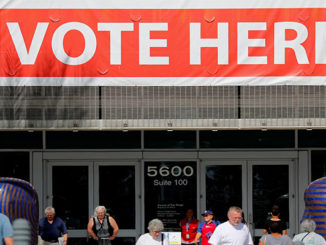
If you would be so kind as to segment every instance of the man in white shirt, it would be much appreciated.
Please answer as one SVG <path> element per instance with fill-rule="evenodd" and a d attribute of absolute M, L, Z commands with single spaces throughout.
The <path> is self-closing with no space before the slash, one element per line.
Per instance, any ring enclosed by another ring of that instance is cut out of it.
<path fill-rule="evenodd" d="M 228 220 L 217 227 L 208 242 L 212 245 L 254 245 L 248 227 L 242 223 L 242 209 L 238 207 L 230 207 L 227 214 Z"/>

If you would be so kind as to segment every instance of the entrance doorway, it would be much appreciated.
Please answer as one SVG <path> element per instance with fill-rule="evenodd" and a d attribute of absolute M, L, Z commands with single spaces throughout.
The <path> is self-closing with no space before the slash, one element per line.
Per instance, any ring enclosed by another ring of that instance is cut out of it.
<path fill-rule="evenodd" d="M 281 205 L 282 219 L 288 224 L 288 234 L 293 235 L 297 230 L 297 217 L 303 207 L 294 196 L 294 170 L 298 168 L 297 152 L 282 152 L 189 152 L 175 153 L 153 152 L 142 155 L 135 153 L 109 153 L 48 153 L 43 160 L 43 170 L 41 199 L 43 208 L 52 204 L 56 209 L 57 215 L 64 219 L 68 227 L 69 237 L 73 243 L 79 245 L 86 241 L 87 233 L 87 223 L 97 205 L 105 205 L 116 219 L 121 230 L 114 244 L 134 244 L 139 235 L 147 231 L 148 220 L 158 217 L 165 220 L 167 229 L 173 231 L 178 229 L 178 220 L 184 215 L 183 210 L 188 207 L 194 208 L 195 214 L 200 219 L 200 213 L 209 208 L 213 210 L 220 221 L 225 221 L 227 210 L 232 204 L 243 208 L 245 218 L 249 225 L 254 237 L 261 237 L 263 225 L 269 211 L 274 203 Z M 303 179 L 306 171 L 302 170 Z"/>
<path fill-rule="evenodd" d="M 263 233 L 263 229 L 272 205 L 276 204 L 280 206 L 282 220 L 286 222 L 289 234 L 293 234 L 295 227 L 295 217 L 293 169 L 294 165 L 292 160 L 267 160 L 220 160 L 204 161 L 201 167 L 201 176 L 203 183 L 201 191 L 204 195 L 201 203 L 204 208 L 213 210 L 218 220 L 223 221 L 227 221 L 227 211 L 230 206 L 237 206 L 242 207 L 244 214 L 244 219 L 248 224 L 253 237 L 260 237 Z"/>
<path fill-rule="evenodd" d="M 47 166 L 47 193 L 45 202 L 46 206 L 51 205 L 55 207 L 57 215 L 63 219 L 68 228 L 69 240 L 73 241 L 73 244 L 85 244 L 87 235 L 87 226 L 89 218 L 94 214 L 95 207 L 99 205 L 104 205 L 107 209 L 108 213 L 115 218 L 119 226 L 119 235 L 116 239 L 115 244 L 134 244 L 139 233 L 135 228 L 140 226 L 139 221 L 139 212 L 135 210 L 139 209 L 139 200 L 135 194 L 140 192 L 137 183 L 140 183 L 137 162 L 120 162 L 70 161 L 66 162 L 60 161 L 50 161 Z"/>

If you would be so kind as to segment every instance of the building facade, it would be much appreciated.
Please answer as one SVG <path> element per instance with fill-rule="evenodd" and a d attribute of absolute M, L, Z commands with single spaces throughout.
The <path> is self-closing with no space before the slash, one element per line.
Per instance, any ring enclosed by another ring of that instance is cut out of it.
<path fill-rule="evenodd" d="M 41 207 L 40 213 L 42 217 L 44 208 L 49 205 L 55 206 L 58 215 L 64 219 L 68 227 L 71 241 L 83 243 L 86 239 L 86 228 L 88 220 L 97 205 L 101 204 L 107 206 L 111 215 L 116 218 L 121 229 L 116 243 L 133 244 L 138 236 L 145 231 L 149 219 L 158 217 L 165 221 L 166 228 L 171 231 L 178 230 L 178 222 L 186 208 L 190 207 L 194 208 L 197 216 L 205 209 L 212 209 L 220 221 L 226 220 L 226 212 L 229 205 L 237 205 L 243 208 L 246 221 L 250 226 L 253 236 L 257 237 L 261 235 L 264 221 L 273 203 L 280 205 L 283 217 L 287 222 L 290 236 L 298 232 L 299 223 L 305 208 L 303 198 L 304 190 L 312 180 L 325 176 L 326 164 L 324 160 L 326 143 L 324 130 L 281 130 L 193 131 L 149 131 L 106 131 L 102 132 L 90 131 L 45 131 L 23 132 L 4 132 L 0 134 L 4 140 L 2 148 L 11 147 L 1 151 L 2 164 L 6 167 L 2 170 L 3 175 L 22 178 L 32 182 L 38 192 Z"/>
<path fill-rule="evenodd" d="M 254 238 L 260 237 L 267 216 L 273 204 L 280 205 L 282 218 L 286 223 L 291 236 L 299 231 L 299 223 L 305 208 L 304 191 L 310 182 L 326 175 L 326 78 L 326 33 L 326 3 L 319 1 L 292 0 L 267 2 L 258 0 L 200 1 L 124 1 L 87 0 L 82 2 L 58 0 L 31 0 L 27 2 L 12 0 L 0 4 L 0 153 L 1 175 L 20 178 L 31 182 L 38 192 L 41 217 L 46 206 L 53 205 L 67 225 L 71 244 L 85 244 L 87 235 L 87 223 L 97 205 L 105 205 L 111 215 L 115 217 L 121 230 L 114 244 L 134 244 L 139 235 L 146 232 L 148 221 L 153 218 L 163 219 L 166 230 L 177 231 L 186 208 L 193 208 L 198 218 L 205 209 L 213 209 L 217 220 L 225 221 L 228 207 L 235 205 L 243 208 L 245 217 Z"/>

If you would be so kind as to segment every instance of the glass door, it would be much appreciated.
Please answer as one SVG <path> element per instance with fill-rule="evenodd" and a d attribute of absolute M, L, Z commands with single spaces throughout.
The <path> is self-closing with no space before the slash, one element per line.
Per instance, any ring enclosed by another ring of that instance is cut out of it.
<path fill-rule="evenodd" d="M 67 227 L 69 236 L 70 243 L 75 244 L 81 244 L 85 243 L 87 234 L 86 230 L 89 218 L 90 211 L 93 204 L 88 200 L 93 200 L 91 187 L 93 182 L 93 173 L 92 162 L 50 162 L 47 166 L 47 193 L 44 202 L 46 206 L 54 206 L 57 216 L 63 219 Z"/>
<path fill-rule="evenodd" d="M 47 164 L 47 192 L 44 203 L 48 206 L 50 205 L 55 208 L 57 216 L 63 219 L 66 224 L 68 231 L 70 244 L 74 244 L 81 245 L 86 244 L 87 230 L 87 226 L 89 219 L 94 213 L 95 206 L 104 205 L 108 211 L 116 220 L 120 228 L 119 233 L 113 244 L 116 245 L 122 244 L 131 245 L 135 244 L 137 236 L 141 231 L 136 231 L 136 227 L 141 227 L 139 215 L 140 205 L 139 195 L 140 191 L 137 183 L 140 183 L 138 167 L 136 163 L 131 163 L 121 162 L 115 163 L 111 162 L 55 161 Z"/>
<path fill-rule="evenodd" d="M 253 238 L 259 238 L 263 233 L 264 225 L 272 206 L 275 204 L 279 205 L 281 212 L 281 218 L 287 225 L 289 235 L 293 235 L 295 220 L 294 184 L 293 167 L 293 161 L 289 160 L 261 160 L 257 161 L 239 160 L 220 160 L 216 161 L 204 161 L 201 167 L 201 178 L 205 184 L 201 188 L 201 212 L 205 209 L 211 209 L 214 213 L 217 219 L 222 222 L 227 220 L 227 211 L 230 206 L 237 206 L 242 207 L 244 214 L 244 218 L 250 229 Z"/>
<path fill-rule="evenodd" d="M 104 205 L 107 209 L 109 213 L 116 221 L 119 227 L 119 233 L 113 244 L 135 244 L 137 236 L 139 232 L 136 227 L 139 229 L 140 225 L 140 204 L 139 206 L 140 199 L 139 172 L 137 163 L 133 162 L 95 162 L 94 189 L 94 208 L 98 205 Z"/>
<path fill-rule="evenodd" d="M 262 161 L 248 161 L 248 194 L 249 198 L 248 202 L 249 210 L 249 223 L 251 224 L 254 237 L 260 237 L 263 233 L 264 226 L 267 219 L 270 215 L 271 210 L 273 205 L 278 205 L 280 212 L 280 219 L 286 223 L 288 235 L 292 236 L 294 231 L 294 212 L 295 210 L 293 178 L 293 161 L 289 160 L 266 160 Z"/>
<path fill-rule="evenodd" d="M 208 209 L 214 211 L 215 219 L 221 222 L 227 221 L 227 211 L 230 206 L 238 206 L 243 208 L 245 214 L 247 211 L 247 195 L 246 197 L 247 185 L 245 173 L 246 171 L 246 166 L 244 161 L 231 161 L 228 160 L 224 161 L 206 161 L 202 166 L 201 177 L 204 183 L 201 189 L 201 212 Z"/>

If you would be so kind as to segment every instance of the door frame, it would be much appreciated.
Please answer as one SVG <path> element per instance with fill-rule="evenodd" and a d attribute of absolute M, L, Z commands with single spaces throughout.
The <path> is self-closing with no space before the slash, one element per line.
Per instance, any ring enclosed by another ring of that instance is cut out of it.
<path fill-rule="evenodd" d="M 277 162 L 277 161 L 289 163 L 289 224 L 290 228 L 288 231 L 289 235 L 295 234 L 298 230 L 298 220 L 297 216 L 298 212 L 299 201 L 295 198 L 299 190 L 296 186 L 298 179 L 295 178 L 295 174 L 297 170 L 295 166 L 298 161 L 298 151 L 246 151 L 248 152 L 240 151 L 222 151 L 220 152 L 199 152 L 199 157 L 201 160 L 200 170 L 201 180 L 200 196 L 203 196 L 200 200 L 200 206 L 202 210 L 206 210 L 206 165 L 241 165 L 243 170 L 242 173 L 242 209 L 247 218 L 248 223 L 250 223 L 250 219 L 249 215 L 252 208 L 252 186 L 252 180 L 249 180 L 251 176 L 247 176 L 248 172 L 252 172 L 251 167 L 253 162 L 263 162 L 267 165 L 269 161 Z M 256 231 L 252 231 L 252 224 L 250 229 L 254 238 Z M 255 236 L 259 236 L 262 229 L 258 229 L 259 233 Z M 251 193 L 248 192 L 251 188 Z M 247 194 L 247 196 L 243 195 Z"/>
<path fill-rule="evenodd" d="M 248 185 L 248 217 L 252 217 L 250 218 L 253 219 L 253 171 L 252 167 L 256 165 L 283 165 L 288 166 L 289 170 L 289 174 L 288 178 L 289 182 L 288 189 L 289 187 L 289 223 L 288 234 L 293 234 L 295 229 L 296 212 L 295 203 L 295 199 L 294 170 L 295 172 L 294 165 L 294 159 L 261 159 L 259 160 L 247 160 L 247 167 L 248 179 L 247 177 Z M 263 229 L 251 229 L 253 236 L 259 236 L 259 237 L 263 235 Z M 251 224 L 254 221 L 250 220 Z"/>
<path fill-rule="evenodd" d="M 93 160 L 95 161 L 87 160 L 86 161 L 82 160 L 72 159 L 63 161 L 61 160 L 55 160 L 45 161 L 44 173 L 45 179 L 44 178 L 45 184 L 43 199 L 43 202 L 45 207 L 52 205 L 52 170 L 54 166 L 88 166 L 88 194 L 89 198 L 88 203 L 88 216 L 90 217 L 93 215 L 95 207 L 99 205 L 99 195 L 98 191 L 99 185 L 99 174 L 98 170 L 99 166 L 135 166 L 135 202 L 136 206 L 135 211 L 136 212 L 135 217 L 135 229 L 119 229 L 118 237 L 133 237 L 136 239 L 140 233 L 141 222 L 140 213 L 141 208 L 140 199 L 140 181 L 141 183 L 140 176 L 140 162 L 128 160 L 124 161 L 118 160 Z M 75 238 L 86 237 L 87 235 L 87 227 L 84 229 L 72 230 L 68 229 L 69 237 Z"/>
<path fill-rule="evenodd" d="M 140 200 L 140 196 L 137 194 L 140 193 L 140 169 L 139 162 L 135 161 L 113 161 L 111 160 L 107 161 L 95 161 L 94 164 L 94 183 L 93 187 L 94 191 L 93 200 L 94 200 L 93 205 L 93 211 L 95 208 L 99 203 L 99 192 L 95 190 L 99 190 L 99 166 L 134 166 L 135 168 L 135 205 L 136 203 L 135 212 L 135 229 L 123 229 L 119 228 L 118 238 L 119 237 L 133 237 L 137 238 L 139 233 L 140 221 L 140 215 L 141 217 L 139 210 L 141 209 Z"/>
<path fill-rule="evenodd" d="M 48 205 L 46 200 L 48 181 L 47 176 L 47 165 L 52 162 L 73 164 L 71 162 L 78 162 L 78 165 L 83 162 L 106 161 L 112 162 L 116 160 L 125 161 L 137 161 L 141 164 L 139 168 L 140 174 L 139 191 L 137 195 L 140 205 L 138 212 L 142 215 L 137 222 L 140 222 L 138 234 L 143 234 L 144 219 L 143 200 L 143 184 L 144 176 L 143 161 L 149 161 L 162 160 L 183 161 L 187 160 L 194 161 L 198 161 L 197 174 L 197 183 L 199 183 L 197 189 L 197 213 L 200 214 L 200 211 L 205 210 L 205 193 L 199 185 L 203 185 L 203 177 L 200 175 L 202 163 L 208 160 L 214 161 L 219 160 L 239 160 L 248 159 L 252 160 L 261 159 L 273 159 L 277 156 L 278 159 L 294 159 L 295 177 L 294 175 L 295 187 L 295 206 L 296 210 L 294 233 L 299 232 L 299 221 L 305 208 L 303 196 L 304 190 L 310 182 L 309 174 L 310 170 L 309 150 L 303 150 L 283 149 L 277 150 L 245 149 L 229 149 L 227 150 L 213 149 L 211 150 L 198 150 L 194 151 L 186 150 L 177 152 L 168 150 L 160 151 L 155 150 L 151 151 L 113 151 L 85 150 L 81 151 L 71 150 L 54 150 L 34 151 L 32 155 L 32 167 L 33 169 L 31 178 L 34 186 L 39 194 L 40 205 L 40 209 L 39 213 L 40 217 L 44 217 L 44 208 Z M 70 233 L 70 237 L 80 237 L 76 235 Z M 94 211 L 90 209 L 89 214 L 91 215 Z"/>
<path fill-rule="evenodd" d="M 76 160 L 68 161 L 63 161 L 57 160 L 59 161 L 53 160 L 55 161 L 47 161 L 45 168 L 46 173 L 45 174 L 47 182 L 46 183 L 46 191 L 44 197 L 44 202 L 45 206 L 52 206 L 53 197 L 52 186 L 52 170 L 54 166 L 88 166 L 88 194 L 89 198 L 88 209 L 88 215 L 90 218 L 90 214 L 94 211 L 90 208 L 94 205 L 93 203 L 92 192 L 91 188 L 89 188 L 93 183 L 94 182 L 93 178 L 94 174 L 93 167 L 93 163 L 90 161 L 80 161 Z M 86 229 L 78 229 L 72 230 L 68 229 L 69 237 L 86 237 L 87 235 L 87 227 L 84 228 Z"/>
<path fill-rule="evenodd" d="M 247 203 L 244 197 L 248 187 L 247 188 L 248 182 L 247 184 L 245 173 L 246 175 L 246 168 L 247 170 L 246 162 L 243 160 L 234 160 L 222 159 L 218 159 L 216 160 L 206 160 L 201 162 L 200 171 L 201 184 L 200 189 L 201 196 L 200 201 L 201 211 L 206 210 L 206 166 L 210 165 L 223 166 L 227 165 L 228 166 L 241 166 L 242 168 L 241 176 L 242 180 L 241 179 L 242 187 L 242 209 L 244 213 L 245 214 L 246 214 L 248 209 L 247 204 Z"/>

